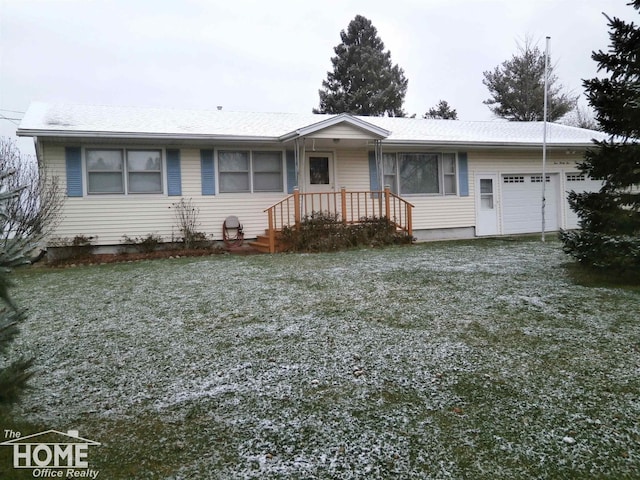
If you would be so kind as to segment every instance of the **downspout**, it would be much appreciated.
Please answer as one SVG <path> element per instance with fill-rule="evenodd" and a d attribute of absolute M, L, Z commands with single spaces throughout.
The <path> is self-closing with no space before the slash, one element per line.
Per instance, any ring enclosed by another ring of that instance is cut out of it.
<path fill-rule="evenodd" d="M 301 178 L 299 178 L 299 185 L 301 193 L 306 191 L 305 184 L 305 179 L 304 170 L 306 167 L 306 159 L 305 161 L 306 153 L 306 138 L 302 137 L 302 156 L 300 160 L 301 168 L 300 175 L 301 173 Z"/>
<path fill-rule="evenodd" d="M 376 165 L 378 180 L 378 184 L 381 191 L 384 190 L 384 183 L 383 185 L 384 179 L 383 165 L 382 154 L 382 144 L 380 139 L 374 141 L 374 148 Z"/>
<path fill-rule="evenodd" d="M 40 160 L 41 156 L 41 152 L 40 143 L 37 136 L 33 137 L 34 144 L 34 148 L 36 156 L 37 165 L 40 167 L 41 166 L 41 162 Z"/>
<path fill-rule="evenodd" d="M 299 140 L 297 137 L 294 142 L 295 147 L 294 152 L 295 152 L 294 157 L 294 174 L 296 182 L 295 187 L 299 188 L 300 184 L 300 178 L 299 174 L 300 164 L 300 153 Z"/>

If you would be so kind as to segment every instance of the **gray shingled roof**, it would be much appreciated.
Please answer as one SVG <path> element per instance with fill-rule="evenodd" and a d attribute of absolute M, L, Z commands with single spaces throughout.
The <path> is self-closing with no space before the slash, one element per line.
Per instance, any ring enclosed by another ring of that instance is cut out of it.
<path fill-rule="evenodd" d="M 191 138 L 208 139 L 247 139 L 272 141 L 303 128 L 334 117 L 329 115 L 282 113 L 240 112 L 217 110 L 180 110 L 176 109 L 60 104 L 32 103 L 18 128 L 18 136 L 64 137 L 118 137 L 187 139 Z M 376 117 L 356 117 L 360 120 L 392 132 L 382 143 L 415 144 L 508 145 L 516 146 L 540 145 L 542 141 L 543 122 L 469 121 Z M 600 132 L 557 124 L 548 123 L 547 143 L 552 146 L 586 146 L 591 144 L 593 139 L 605 139 L 606 135 Z"/>

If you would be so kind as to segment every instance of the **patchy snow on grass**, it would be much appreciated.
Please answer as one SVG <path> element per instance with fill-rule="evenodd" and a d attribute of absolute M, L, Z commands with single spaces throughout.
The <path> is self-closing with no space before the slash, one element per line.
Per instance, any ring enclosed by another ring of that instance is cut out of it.
<path fill-rule="evenodd" d="M 524 241 L 476 241 L 426 244 L 410 247 L 310 255 L 226 256 L 146 262 L 60 270 L 30 270 L 17 274 L 16 300 L 30 311 L 14 349 L 35 359 L 37 370 L 32 389 L 14 412 L 32 422 L 60 429 L 80 426 L 87 436 L 103 443 L 95 459 L 107 478 L 430 478 L 632 477 L 640 468 L 640 360 L 640 292 L 632 289 L 577 286 L 567 273 L 559 244 Z"/>

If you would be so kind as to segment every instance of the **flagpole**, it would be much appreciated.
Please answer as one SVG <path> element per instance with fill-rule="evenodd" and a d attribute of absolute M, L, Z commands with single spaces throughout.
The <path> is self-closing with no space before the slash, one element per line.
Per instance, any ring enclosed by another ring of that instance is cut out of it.
<path fill-rule="evenodd" d="M 546 161 L 547 139 L 547 121 L 548 99 L 548 54 L 550 37 L 546 36 L 545 55 L 544 78 L 544 96 L 543 119 L 543 126 L 544 130 L 543 135 L 542 169 L 542 204 L 541 206 L 542 220 L 541 231 L 542 229 L 541 238 L 542 242 L 545 242 L 545 215 L 546 193 Z"/>

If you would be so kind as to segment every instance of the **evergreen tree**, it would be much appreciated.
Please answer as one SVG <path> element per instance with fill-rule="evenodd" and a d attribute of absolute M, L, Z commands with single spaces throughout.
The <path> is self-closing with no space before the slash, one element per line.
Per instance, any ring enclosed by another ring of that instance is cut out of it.
<path fill-rule="evenodd" d="M 607 78 L 595 78 L 583 81 L 589 102 L 595 111 L 597 122 L 609 136 L 608 140 L 594 142 L 596 147 L 588 150 L 579 169 L 594 179 L 603 179 L 603 187 L 596 193 L 570 193 L 569 200 L 572 208 L 579 216 L 581 229 L 573 232 L 561 232 L 565 252 L 573 256 L 586 265 L 640 274 L 640 158 L 640 30 L 637 25 L 615 18 L 608 18 L 610 44 L 608 52 L 599 51 L 592 54 L 592 58 L 598 63 L 598 71 L 608 72 Z M 640 11 L 640 0 L 635 0 L 631 5 Z"/>
<path fill-rule="evenodd" d="M 404 76 L 403 70 L 397 65 L 392 65 L 390 51 L 384 51 L 384 44 L 377 34 L 377 30 L 367 18 L 357 15 L 349 24 L 346 33 L 343 29 L 340 33 L 342 42 L 334 48 L 336 56 L 332 58 L 333 72 L 328 72 L 327 79 L 322 82 L 323 89 L 319 90 L 319 109 L 313 109 L 313 113 L 348 113 L 367 116 L 404 116 L 403 103 L 407 88 L 408 81 Z"/>
<path fill-rule="evenodd" d="M 30 239 L 16 237 L 13 241 L 7 241 L 0 244 L 0 376 L 0 406 L 8 404 L 15 401 L 26 386 L 28 380 L 32 374 L 30 370 L 32 359 L 17 359 L 11 360 L 8 356 L 10 344 L 18 333 L 18 324 L 24 317 L 24 312 L 19 309 L 12 300 L 9 291 L 12 284 L 10 277 L 11 268 L 27 263 L 25 255 L 34 247 Z M 8 178 L 16 173 L 14 171 L 2 169 L 0 173 L 0 231 L 4 232 L 7 227 L 8 219 L 6 212 L 6 204 L 20 192 L 16 189 L 11 190 L 6 188 Z"/>
<path fill-rule="evenodd" d="M 519 54 L 504 62 L 492 71 L 485 71 L 483 83 L 489 90 L 491 98 L 482 102 L 488 105 L 493 114 L 511 121 L 542 121 L 544 116 L 544 85 L 545 63 L 544 53 L 527 39 L 524 46 L 518 46 Z M 561 118 L 575 107 L 578 97 L 562 91 L 563 87 L 557 83 L 558 79 L 553 73 L 553 66 L 550 63 L 548 81 L 548 121 L 555 121 Z"/>
<path fill-rule="evenodd" d="M 447 101 L 441 99 L 436 106 L 429 109 L 423 118 L 428 119 L 443 119 L 456 120 L 458 119 L 456 110 L 451 108 Z"/>

